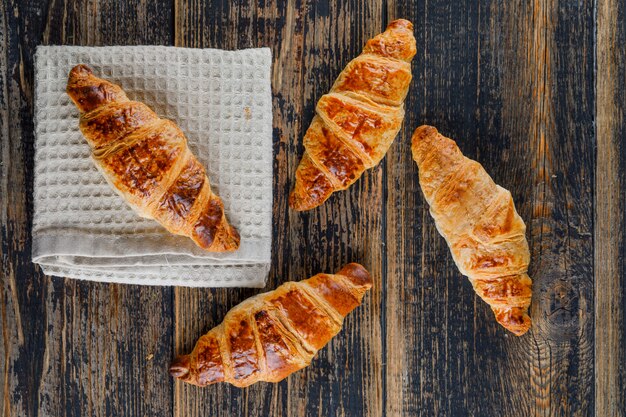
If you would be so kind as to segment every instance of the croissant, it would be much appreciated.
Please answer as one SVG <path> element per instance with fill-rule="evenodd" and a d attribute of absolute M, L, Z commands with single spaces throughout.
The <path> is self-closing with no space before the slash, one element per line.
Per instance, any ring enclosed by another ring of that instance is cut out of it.
<path fill-rule="evenodd" d="M 140 216 L 156 220 L 172 233 L 189 237 L 200 247 L 208 251 L 219 252 L 236 250 L 239 246 L 240 237 L 237 231 L 227 222 L 222 201 L 211 189 L 205 170 L 188 148 L 185 135 L 174 122 L 160 118 L 145 104 L 129 100 L 120 86 L 94 76 L 92 71 L 87 65 L 77 65 L 70 72 L 66 91 L 80 112 L 80 128 L 91 147 L 93 160 L 110 184 Z"/>
<path fill-rule="evenodd" d="M 526 226 L 516 210 L 510 192 L 496 184 L 479 163 L 464 156 L 454 141 L 443 136 L 432 126 L 422 126 L 417 128 L 412 138 L 412 152 L 419 169 L 419 182 L 438 230 L 448 243 L 455 262 L 462 274 L 468 277 L 478 295 L 491 306 L 497 321 L 508 330 L 519 336 L 529 330 L 531 322 L 528 312 L 532 293 L 531 288 L 532 282 L 527 273 L 530 257 L 528 244 L 525 235 Z"/>
<path fill-rule="evenodd" d="M 381 161 L 400 129 L 404 116 L 404 102 L 412 77 L 410 63 L 416 52 L 416 43 L 411 22 L 401 19 L 390 23 L 385 31 L 367 42 L 361 54 L 349 63 L 339 76 L 328 94 L 322 96 L 317 104 L 316 113 L 303 139 L 305 152 L 297 169 L 295 186 L 289 200 L 290 206 L 297 211 L 308 210 L 320 205 L 329 198 L 332 192 L 346 189 L 358 179 L 366 169 L 372 168 Z"/>
<path fill-rule="evenodd" d="M 177 357 L 170 366 L 170 374 L 183 381 L 200 386 L 226 381 L 238 387 L 245 387 L 259 381 L 278 382 L 294 372 L 308 366 L 318 350 L 340 331 L 344 317 L 360 304 L 365 292 L 371 288 L 370 275 L 364 267 L 351 262 L 334 275 L 320 274 L 299 282 L 287 282 L 273 291 L 257 295 L 246 300 L 229 311 L 221 324 L 200 338 L 190 354 Z"/>

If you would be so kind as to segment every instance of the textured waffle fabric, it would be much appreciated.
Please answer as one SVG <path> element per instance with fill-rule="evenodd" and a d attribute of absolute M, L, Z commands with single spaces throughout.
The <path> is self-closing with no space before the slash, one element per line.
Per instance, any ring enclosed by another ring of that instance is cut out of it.
<path fill-rule="evenodd" d="M 271 53 L 268 48 L 231 51 L 148 46 L 97 47 L 39 46 L 35 58 L 35 127 L 36 137 L 33 236 L 33 261 L 40 264 L 46 274 L 82 279 L 135 284 L 222 287 L 263 287 L 268 273 L 271 254 L 272 178 L 272 110 L 270 81 Z M 156 222 L 139 217 L 109 185 L 91 160 L 89 147 L 78 127 L 79 113 L 65 92 L 68 74 L 73 66 L 80 63 L 88 64 L 96 75 L 121 85 L 131 99 L 144 102 L 163 118 L 174 120 L 186 134 L 190 148 L 206 168 L 213 189 L 223 200 L 227 219 L 241 234 L 241 249 L 232 253 L 218 254 L 202 251 L 190 239 L 170 234 Z"/>

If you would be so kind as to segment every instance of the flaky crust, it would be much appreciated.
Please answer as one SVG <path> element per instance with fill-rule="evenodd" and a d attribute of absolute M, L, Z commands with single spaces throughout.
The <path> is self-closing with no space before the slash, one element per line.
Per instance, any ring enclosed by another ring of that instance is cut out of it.
<path fill-rule="evenodd" d="M 298 210 L 308 210 L 320 205 L 335 191 L 346 189 L 358 179 L 364 171 L 377 165 L 384 156 L 400 129 L 404 116 L 404 102 L 412 76 L 410 63 L 417 50 L 412 25 L 409 21 L 401 19 L 390 23 L 384 32 L 369 40 L 360 55 L 349 63 L 339 76 L 328 94 L 321 97 L 316 108 L 316 114 L 303 140 L 305 152 L 296 172 L 296 184 L 288 202 L 292 208 Z"/>
<path fill-rule="evenodd" d="M 437 228 L 447 242 L 457 265 L 461 272 L 469 278 L 477 294 L 490 305 L 499 323 L 518 336 L 523 334 L 530 328 L 531 322 L 528 312 L 531 300 L 531 280 L 527 274 L 530 256 L 528 245 L 525 235 L 526 227 L 516 210 L 510 192 L 496 184 L 479 163 L 464 157 L 454 141 L 443 136 L 432 126 L 419 126 L 412 137 L 413 157 L 419 168 L 419 181 Z"/>
<path fill-rule="evenodd" d="M 236 250 L 239 246 L 240 234 L 226 221 L 222 200 L 211 189 L 205 170 L 188 148 L 185 135 L 175 123 L 160 118 L 145 104 L 129 100 L 121 87 L 93 75 L 92 70 L 85 65 L 76 65 L 69 74 L 67 92 L 80 111 L 80 128 L 91 147 L 93 160 L 106 179 L 140 216 L 156 220 L 171 233 L 189 237 L 199 246 L 207 251 L 220 252 Z"/>
<path fill-rule="evenodd" d="M 257 295 L 246 300 L 229 311 L 221 324 L 200 338 L 190 354 L 177 357 L 170 366 L 170 374 L 183 381 L 196 385 L 203 386 L 219 382 L 227 382 L 239 387 L 245 387 L 259 381 L 278 382 L 292 373 L 309 365 L 318 350 L 340 331 L 345 316 L 360 304 L 365 292 L 371 288 L 370 274 L 361 265 L 353 263 L 347 265 L 335 274 L 319 274 L 299 282 L 287 282 L 273 291 Z"/>

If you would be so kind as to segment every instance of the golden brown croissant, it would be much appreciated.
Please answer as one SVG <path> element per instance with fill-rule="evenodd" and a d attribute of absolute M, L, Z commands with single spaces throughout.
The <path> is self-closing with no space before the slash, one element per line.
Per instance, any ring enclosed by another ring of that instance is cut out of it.
<path fill-rule="evenodd" d="M 295 210 L 308 210 L 320 205 L 335 191 L 346 189 L 358 179 L 364 171 L 377 165 L 384 156 L 399 130 L 404 117 L 404 102 L 412 76 L 410 63 L 416 52 L 416 43 L 413 33 L 413 26 L 409 21 L 401 19 L 390 23 L 385 31 L 368 41 L 362 53 L 348 64 L 336 81 L 329 94 L 323 95 L 317 104 L 315 116 L 303 139 L 305 152 L 296 172 L 296 182 L 288 204 Z"/>
<path fill-rule="evenodd" d="M 273 291 L 257 295 L 246 300 L 229 311 L 221 324 L 200 338 L 190 354 L 177 357 L 170 366 L 170 374 L 183 381 L 200 386 L 221 382 L 227 382 L 239 387 L 245 387 L 259 381 L 278 382 L 294 372 L 307 366 L 318 350 L 340 331 L 344 317 L 360 304 L 365 292 L 371 288 L 370 274 L 361 265 L 353 263 L 347 265 L 334 275 L 320 274 L 299 282 L 287 282 Z"/>
<path fill-rule="evenodd" d="M 209 251 L 219 252 L 236 250 L 239 246 L 240 237 L 237 231 L 227 223 L 221 199 L 213 193 L 203 167 L 188 148 L 185 135 L 175 123 L 160 118 L 145 104 L 129 100 L 121 87 L 93 75 L 92 70 L 85 65 L 77 65 L 70 71 L 67 92 L 80 111 L 80 129 L 92 148 L 92 158 L 107 180 L 126 200 L 133 209 L 143 217 L 155 219 L 171 233 L 189 237 L 200 247 Z"/>
<path fill-rule="evenodd" d="M 413 157 L 419 168 L 419 181 L 437 228 L 446 240 L 456 263 L 462 274 L 468 277 L 478 295 L 491 306 L 498 322 L 508 330 L 519 336 L 530 329 L 531 322 L 528 312 L 532 294 L 531 289 L 532 282 L 527 273 L 530 256 L 525 234 L 526 226 L 516 210 L 510 192 L 496 184 L 479 163 L 464 156 L 454 141 L 443 136 L 432 126 L 421 126 L 416 129 L 412 139 Z"/>

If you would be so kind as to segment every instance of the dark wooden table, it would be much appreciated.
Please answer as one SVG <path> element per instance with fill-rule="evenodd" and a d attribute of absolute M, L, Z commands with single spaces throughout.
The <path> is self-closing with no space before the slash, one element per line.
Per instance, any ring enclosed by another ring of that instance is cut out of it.
<path fill-rule="evenodd" d="M 385 0 L 202 1 L 10 0 L 0 2 L 0 90 L 2 255 L 0 373 L 2 416 L 169 416 L 376 416 L 380 415 L 517 416 L 616 416 L 625 414 L 625 253 L 626 120 L 626 5 L 620 0 L 403 1 Z M 330 272 L 349 261 L 360 261 L 372 271 L 376 285 L 361 307 L 347 319 L 343 332 L 321 351 L 312 366 L 275 385 L 261 383 L 244 390 L 222 385 L 201 389 L 172 381 L 166 370 L 174 354 L 191 349 L 197 337 L 221 321 L 226 311 L 258 290 L 163 288 L 90 283 L 44 276 L 30 261 L 33 169 L 33 53 L 38 44 L 101 45 L 152 44 L 233 49 L 269 45 L 273 51 L 274 139 L 274 251 L 268 288 L 322 271 Z M 455 266 L 427 211 L 417 180 L 417 169 L 410 156 L 410 136 L 414 128 L 427 122 L 458 141 L 465 154 L 480 161 L 500 184 L 512 191 L 518 209 L 528 226 L 534 284 L 532 331 L 520 339 L 504 332 Z M 404 126 L 383 162 L 345 192 L 339 193 L 318 209 L 301 214 L 287 209 L 287 197 L 302 150 L 301 138 L 312 117 L 315 104 L 347 62 L 359 52 L 365 41 L 398 16 L 414 21 L 418 48 Z"/>

